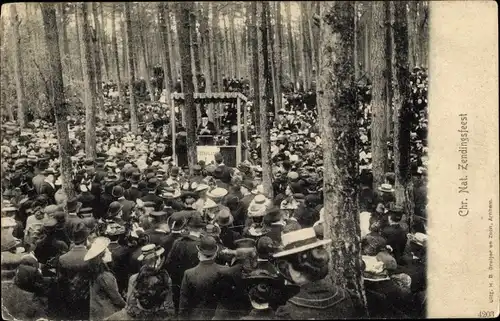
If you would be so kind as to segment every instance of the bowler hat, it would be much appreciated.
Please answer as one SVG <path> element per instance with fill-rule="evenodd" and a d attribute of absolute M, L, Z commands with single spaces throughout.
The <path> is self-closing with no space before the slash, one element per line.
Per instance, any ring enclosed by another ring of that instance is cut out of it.
<path fill-rule="evenodd" d="M 124 195 L 124 188 L 121 186 L 117 185 L 113 187 L 112 192 L 112 196 L 118 198 L 123 197 Z"/>
<path fill-rule="evenodd" d="M 108 212 L 108 218 L 112 218 L 118 215 L 118 213 L 122 210 L 123 206 L 122 204 L 116 201 L 114 201 L 109 205 Z"/>
<path fill-rule="evenodd" d="M 234 241 L 234 246 L 235 244 L 236 248 L 254 248 L 255 246 L 255 240 L 251 238 L 243 238 Z"/>
<path fill-rule="evenodd" d="M 72 241 L 77 244 L 80 244 L 84 242 L 87 238 L 89 234 L 89 232 L 86 226 L 83 222 L 78 222 L 73 229 L 72 234 Z"/>
<path fill-rule="evenodd" d="M 233 216 L 232 215 L 228 209 L 222 208 L 224 209 L 220 210 L 216 218 L 218 226 L 228 226 L 232 224 L 234 220 Z"/>
<path fill-rule="evenodd" d="M 203 221 L 201 214 L 198 212 L 194 212 L 189 219 L 188 224 L 189 227 L 198 228 L 205 227 L 206 224 Z"/>
<path fill-rule="evenodd" d="M 258 239 L 256 246 L 257 253 L 260 258 L 267 259 L 277 252 L 279 248 L 275 244 L 273 240 L 268 236 L 263 236 Z"/>
<path fill-rule="evenodd" d="M 198 251 L 204 255 L 207 256 L 213 256 L 216 252 L 217 254 L 218 247 L 217 243 L 214 237 L 210 236 L 202 236 L 200 240 L 200 244 L 198 245 L 197 246 Z"/>
<path fill-rule="evenodd" d="M 77 198 L 71 198 L 73 199 L 69 199 L 66 204 L 67 211 L 70 213 L 76 212 L 81 206 L 82 204 L 80 201 L 79 203 Z"/>

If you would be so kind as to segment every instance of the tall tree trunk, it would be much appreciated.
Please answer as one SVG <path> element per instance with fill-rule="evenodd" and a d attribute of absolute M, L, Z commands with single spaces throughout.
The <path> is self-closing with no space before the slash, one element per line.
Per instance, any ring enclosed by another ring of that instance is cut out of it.
<path fill-rule="evenodd" d="M 362 273 L 362 262 L 361 257 L 359 216 L 357 200 L 358 154 L 358 138 L 357 113 L 355 97 L 354 63 L 353 59 L 354 39 L 354 3 L 349 1 L 333 2 L 320 2 L 320 64 L 318 82 L 318 105 L 324 162 L 324 181 L 325 237 L 335 240 L 331 249 L 330 276 L 332 283 L 345 287 L 351 290 L 361 299 L 361 303 L 366 307 L 366 301 Z"/>
<path fill-rule="evenodd" d="M 130 75 L 128 63 L 128 42 L 124 18 L 124 14 L 123 16 L 123 20 L 121 17 L 120 20 L 120 27 L 122 42 L 122 58 L 123 74 L 123 78 L 129 79 Z"/>
<path fill-rule="evenodd" d="M 310 88 L 311 80 L 311 70 L 312 72 L 311 63 L 311 52 L 309 34 L 307 22 L 308 18 L 308 2 L 301 2 L 301 21 L 300 25 L 302 44 L 303 65 L 304 81 L 304 91 L 306 91 Z"/>
<path fill-rule="evenodd" d="M 279 109 L 277 104 L 278 96 L 277 98 L 278 92 L 276 86 L 276 82 L 277 74 L 276 76 L 275 50 L 274 46 L 275 44 L 273 30 L 271 26 L 271 22 L 270 13 L 272 9 L 270 4 L 268 2 L 268 10 L 269 8 L 268 16 L 269 16 L 267 24 L 268 25 L 267 32 L 268 49 L 269 57 L 269 62 L 271 71 L 272 89 L 272 93 L 273 111 L 274 115 L 277 115 Z"/>
<path fill-rule="evenodd" d="M 77 44 L 77 48 L 78 64 L 77 62 L 80 78 L 83 82 L 83 68 L 82 61 L 83 63 L 82 54 L 80 30 L 80 21 L 79 17 L 78 8 L 79 7 L 76 3 L 74 6 L 75 21 L 75 25 Z"/>
<path fill-rule="evenodd" d="M 314 12 L 313 7 L 314 9 L 314 3 L 312 2 L 306 2 L 306 6 L 308 7 L 307 14 L 307 25 L 309 36 L 311 52 L 311 72 L 317 72 L 316 68 L 317 64 L 316 42 L 317 38 L 316 40 L 313 30 L 312 23 Z"/>
<path fill-rule="evenodd" d="M 211 93 L 212 89 L 212 77 L 211 66 L 213 62 L 212 59 L 212 51 L 210 43 L 209 21 L 210 5 L 208 2 L 203 2 L 203 15 L 201 21 L 201 25 L 202 45 L 205 49 L 204 58 L 205 62 L 204 63 L 205 68 L 204 72 L 206 80 L 206 91 Z"/>
<path fill-rule="evenodd" d="M 276 56 L 275 63 L 276 69 L 275 67 L 277 77 L 276 78 L 276 88 L 278 93 L 277 98 L 276 105 L 276 109 L 279 110 L 282 108 L 282 91 L 283 79 L 282 56 L 282 25 L 281 6 L 281 2 L 276 0 L 276 25 L 275 23 L 276 29 L 276 43 L 275 41 L 276 47 L 275 54 Z"/>
<path fill-rule="evenodd" d="M 235 77 L 239 79 L 240 75 L 239 71 L 238 56 L 237 50 L 236 33 L 234 19 L 235 21 L 235 16 L 234 11 L 231 11 L 231 13 L 229 17 L 230 27 L 232 55 L 233 64 L 234 76 Z"/>
<path fill-rule="evenodd" d="M 52 108 L 54 109 L 57 132 L 61 172 L 62 176 L 62 187 L 69 200 L 76 195 L 71 183 L 72 179 L 72 174 L 71 149 L 68 128 L 68 123 L 67 119 L 68 113 L 66 99 L 64 93 L 63 77 L 62 66 L 59 48 L 59 44 L 56 15 L 56 11 L 52 4 L 42 4 L 41 8 L 45 33 L 45 37 L 46 47 L 49 54 L 51 77 L 49 77 L 52 89 L 53 99 L 49 100 L 53 102 Z"/>
<path fill-rule="evenodd" d="M 169 28 L 170 30 L 170 14 L 168 8 L 168 2 L 160 2 L 156 4 L 159 16 L 160 32 L 163 46 L 162 50 L 164 59 L 164 80 L 165 86 L 163 87 L 169 91 L 174 81 L 172 75 L 172 71 L 170 53 Z M 168 101 L 171 98 L 167 97 Z"/>
<path fill-rule="evenodd" d="M 184 91 L 184 103 L 186 123 L 187 141 L 188 162 L 191 174 L 192 174 L 194 165 L 197 164 L 196 137 L 196 108 L 194 100 L 194 88 L 191 64 L 191 45 L 189 41 L 183 41 L 178 45 L 180 46 L 181 66 Z M 182 6 L 178 6 L 178 10 L 176 20 L 178 33 L 180 39 L 188 39 L 191 33 L 190 28 L 191 19 L 190 18 L 193 13 L 194 7 L 194 3 L 190 1 L 182 3 Z"/>
<path fill-rule="evenodd" d="M 419 21 L 418 25 L 419 31 L 419 44 L 421 60 L 420 65 L 426 68 L 428 67 L 429 29 L 429 5 L 428 1 L 420 1 L 419 4 L 419 17 L 418 21 Z"/>
<path fill-rule="evenodd" d="M 126 2 L 124 4 L 125 19 L 127 40 L 127 49 L 129 72 L 129 82 L 128 80 L 129 89 L 130 103 L 129 101 L 131 130 L 134 134 L 138 132 L 138 121 L 136 111 L 136 105 L 135 96 L 133 88 L 135 81 L 134 57 L 133 55 L 132 32 L 130 3 Z"/>
<path fill-rule="evenodd" d="M 97 4 L 96 2 L 92 2 L 92 12 L 94 20 L 95 29 L 92 30 L 92 38 L 94 51 L 96 86 L 97 98 L 98 98 L 97 102 L 98 104 L 97 109 L 102 118 L 104 115 L 104 99 L 102 81 L 102 64 L 100 56 L 100 49 L 101 45 L 100 38 L 101 37 L 100 30 L 100 24 L 98 19 Z"/>
<path fill-rule="evenodd" d="M 217 9 L 214 2 L 210 2 L 211 15 L 212 17 L 210 32 L 210 44 L 212 47 L 211 53 L 212 51 L 213 73 L 213 81 L 215 85 L 213 91 L 217 92 L 221 91 L 219 83 L 220 83 L 221 79 L 219 76 L 219 71 L 220 67 L 219 60 L 219 52 L 220 54 L 219 46 L 220 42 L 219 41 L 219 27 L 218 23 L 219 21 L 219 17 Z"/>
<path fill-rule="evenodd" d="M 95 159 L 96 155 L 96 137 L 95 133 L 96 121 L 96 111 L 97 97 L 96 89 L 97 87 L 95 73 L 95 66 L 94 53 L 92 41 L 91 27 L 89 21 L 89 14 L 91 3 L 83 3 L 81 6 L 81 15 L 83 39 L 82 46 L 83 44 L 84 71 L 85 102 L 85 151 L 87 159 Z"/>
<path fill-rule="evenodd" d="M 102 27 L 99 29 L 101 30 L 100 35 L 102 53 L 106 78 L 108 81 L 110 78 L 111 73 L 110 70 L 110 65 L 108 57 L 108 43 L 106 33 L 106 22 L 104 18 L 103 7 L 104 2 L 100 2 L 99 5 L 99 13 L 101 25 Z"/>
<path fill-rule="evenodd" d="M 140 46 L 142 48 L 143 66 L 144 66 L 143 73 L 148 91 L 150 96 L 151 101 L 155 101 L 156 96 L 153 88 L 151 84 L 151 79 L 149 74 L 150 72 L 150 67 L 149 62 L 147 58 L 148 53 L 147 52 L 145 38 L 144 33 L 145 35 L 144 29 L 143 22 L 146 17 L 144 6 L 141 6 L 139 10 L 140 10 L 140 17 L 142 18 L 138 21 Z"/>
<path fill-rule="evenodd" d="M 386 109 L 385 104 L 386 104 L 385 95 L 387 79 L 386 80 L 387 66 L 386 67 L 385 37 L 386 33 L 385 28 L 385 13 L 384 2 L 371 2 L 372 10 L 372 22 L 371 53 L 372 67 L 371 71 L 372 89 L 372 98 L 371 102 L 372 112 L 371 135 L 372 156 L 373 188 L 377 191 L 377 187 L 384 182 L 384 175 L 387 168 L 387 144 L 386 121 L 385 113 Z"/>
<path fill-rule="evenodd" d="M 412 113 L 411 114 L 410 85 L 409 44 L 408 13 L 406 9 L 406 1 L 394 2 L 394 27 L 393 32 L 394 46 L 393 73 L 395 77 L 394 86 L 394 97 L 393 99 L 395 108 L 394 115 L 394 152 L 395 174 L 396 178 L 395 187 L 396 204 L 403 206 L 405 215 L 407 216 L 409 228 L 412 229 L 413 225 L 414 208 L 413 187 L 411 172 L 410 147 L 410 137 Z"/>
<path fill-rule="evenodd" d="M 416 39 L 417 39 L 416 21 L 417 1 L 408 1 L 404 3 L 406 3 L 408 16 L 408 22 L 407 26 L 408 30 L 409 52 L 409 59 L 410 67 L 412 68 L 418 65 L 419 61 L 417 43 Z"/>
<path fill-rule="evenodd" d="M 391 133 L 393 129 L 393 109 L 392 105 L 393 99 L 393 88 L 392 84 L 394 77 L 392 70 L 393 49 L 392 30 L 393 24 L 390 20 L 393 18 L 392 7 L 391 3 L 388 1 L 384 4 L 385 10 L 385 37 L 386 49 L 385 54 L 386 60 L 386 64 L 385 101 L 385 105 L 386 135 L 389 139 Z"/>
<path fill-rule="evenodd" d="M 285 4 L 286 8 L 287 20 L 287 35 L 289 42 L 288 54 L 291 71 L 290 77 L 291 77 L 295 88 L 296 84 L 298 80 L 297 70 L 295 52 L 294 40 L 291 25 L 291 11 L 290 2 L 286 2 Z"/>
<path fill-rule="evenodd" d="M 120 104 L 124 105 L 124 94 L 121 81 L 119 57 L 118 53 L 118 49 L 116 33 L 116 4 L 112 3 L 111 19 L 112 37 L 112 52 L 115 66 L 116 70 L 117 80 L 117 85 Z"/>
<path fill-rule="evenodd" d="M 13 32 L 12 43 L 13 41 L 14 55 L 14 73 L 16 85 L 17 105 L 18 105 L 17 112 L 17 121 L 20 128 L 24 128 L 26 120 L 25 92 L 24 73 L 24 67 L 22 59 L 21 51 L 21 39 L 20 35 L 19 28 L 21 22 L 18 16 L 17 9 L 15 3 L 10 3 L 10 10 L 11 24 Z"/>
<path fill-rule="evenodd" d="M 68 70 L 71 70 L 71 64 L 70 53 L 68 37 L 67 32 L 67 27 L 66 22 L 67 18 L 66 7 L 66 3 L 61 3 L 60 7 L 61 9 L 61 28 L 60 32 L 62 33 L 62 42 L 64 57 L 63 55 L 62 59 L 68 66 Z"/>
<path fill-rule="evenodd" d="M 193 82 L 195 86 L 195 92 L 199 92 L 199 77 L 201 73 L 201 66 L 199 52 L 199 48 L 197 30 L 196 25 L 198 20 L 195 13 L 194 8 L 191 12 L 190 23 L 191 49 L 192 47 L 194 65 L 193 74 L 194 72 L 193 78 Z"/>
<path fill-rule="evenodd" d="M 256 131 L 260 133 L 260 120 L 257 114 L 261 109 L 260 105 L 261 103 L 261 98 L 259 77 L 261 68 L 259 64 L 259 59 L 258 30 L 258 17 L 257 2 L 253 1 L 250 4 L 251 26 L 250 37 L 252 60 L 252 68 L 251 77 L 253 93 L 251 96 L 254 103 L 252 113 L 255 121 Z"/>
<path fill-rule="evenodd" d="M 273 179 L 271 161 L 270 157 L 271 153 L 270 146 L 270 131 L 273 125 L 269 118 L 269 116 L 273 114 L 274 111 L 269 108 L 269 102 L 272 96 L 272 80 L 270 66 L 269 62 L 270 58 L 268 50 L 268 33 L 270 16 L 269 15 L 270 11 L 269 6 L 269 2 L 262 2 L 261 26 L 262 38 L 262 50 L 261 50 L 263 57 L 263 78 L 260 82 L 265 85 L 265 94 L 260 100 L 260 124 L 261 148 L 262 170 L 262 181 L 265 194 L 271 199 L 273 198 L 272 177 Z"/>
<path fill-rule="evenodd" d="M 9 85 L 9 79 L 8 74 L 6 70 L 7 66 L 2 64 L 0 67 L 1 70 L 4 70 L 1 73 L 1 79 L 0 88 L 3 88 L 3 90 L 0 90 L 1 96 L 1 100 L 2 106 L 6 109 L 10 121 L 15 121 L 15 120 L 11 104 L 7 102 L 7 89 Z M 0 19 L 0 48 L 4 48 L 4 44 L 6 40 L 4 31 L 5 31 L 4 23 L 4 19 Z M 7 59 L 5 50 L 0 50 L 0 63 L 4 62 L 6 65 Z"/>

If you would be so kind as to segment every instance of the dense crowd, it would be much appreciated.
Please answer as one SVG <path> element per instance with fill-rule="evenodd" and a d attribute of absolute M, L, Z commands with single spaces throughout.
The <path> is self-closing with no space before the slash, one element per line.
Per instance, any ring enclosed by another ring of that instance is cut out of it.
<path fill-rule="evenodd" d="M 141 125 L 140 136 L 128 131 L 126 109 L 111 99 L 106 99 L 106 110 L 96 130 L 97 158 L 89 161 L 84 152 L 84 128 L 80 117 L 70 118 L 71 159 L 74 171 L 68 188 L 75 194 L 68 196 L 63 188 L 56 135 L 52 123 L 40 120 L 34 121 L 20 133 L 14 124 L 2 124 L 2 298 L 4 307 L 13 317 L 25 320 L 41 318 L 130 320 L 183 319 L 187 320 L 352 318 L 362 316 L 361 300 L 350 290 L 328 282 L 329 258 L 327 246 L 333 241 L 324 237 L 323 178 L 321 147 L 314 93 L 285 93 L 284 106 L 276 116 L 271 134 L 271 155 L 273 166 L 273 199 L 268 199 L 263 191 L 260 142 L 253 123 L 249 123 L 248 146 L 250 157 L 233 168 L 224 164 L 224 156 L 216 154 L 214 163 L 198 162 L 190 176 L 188 166 L 177 166 L 173 163 L 169 119 L 158 102 L 138 104 Z M 413 81 L 416 88 L 412 127 L 412 171 L 415 200 L 415 226 L 407 226 L 405 209 L 395 204 L 393 170 L 386 173 L 385 182 L 373 190 L 372 185 L 370 139 L 370 85 L 359 87 L 360 174 L 359 185 L 361 245 L 368 312 L 371 317 L 423 317 L 425 313 L 426 269 L 426 112 L 425 73 L 415 71 Z M 185 133 L 179 123 L 177 155 L 185 153 Z M 244 82 L 226 82 L 231 89 L 244 90 Z"/>

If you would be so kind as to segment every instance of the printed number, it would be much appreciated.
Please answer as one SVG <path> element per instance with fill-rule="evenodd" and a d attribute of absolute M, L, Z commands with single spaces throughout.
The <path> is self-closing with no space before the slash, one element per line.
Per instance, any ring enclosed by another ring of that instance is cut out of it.
<path fill-rule="evenodd" d="M 494 311 L 480 311 L 479 316 L 479 317 L 484 318 L 493 318 L 494 316 Z"/>

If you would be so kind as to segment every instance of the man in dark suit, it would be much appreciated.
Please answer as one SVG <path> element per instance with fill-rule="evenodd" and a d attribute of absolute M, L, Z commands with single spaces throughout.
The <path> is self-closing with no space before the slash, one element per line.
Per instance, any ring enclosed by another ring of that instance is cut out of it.
<path fill-rule="evenodd" d="M 55 204 L 55 200 L 54 197 L 56 190 L 54 183 L 55 181 L 54 176 L 55 172 L 54 170 L 49 168 L 45 172 L 46 177 L 45 178 L 44 182 L 40 185 L 40 195 L 45 195 L 47 196 L 49 200 L 49 204 Z"/>
<path fill-rule="evenodd" d="M 165 241 L 168 235 L 168 227 L 166 222 L 166 218 L 167 212 L 165 211 L 155 211 L 149 214 L 153 219 L 153 228 L 145 232 L 149 237 L 150 243 L 161 246 Z"/>
<path fill-rule="evenodd" d="M 89 208 L 89 207 L 93 208 L 94 204 L 95 196 L 89 191 L 89 187 L 87 185 L 81 184 L 80 187 L 81 194 L 77 198 L 80 203 L 82 203 L 82 208 Z"/>
<path fill-rule="evenodd" d="M 90 297 L 89 292 L 90 286 L 88 273 L 89 267 L 88 262 L 84 260 L 87 250 L 85 246 L 89 232 L 83 223 L 79 223 L 75 228 L 72 235 L 74 245 L 69 252 L 59 257 L 57 269 L 57 284 L 59 299 L 61 306 L 61 312 L 66 312 L 63 318 L 73 320 L 83 320 L 89 318 L 89 313 Z"/>
<path fill-rule="evenodd" d="M 138 185 L 141 176 L 139 172 L 134 172 L 131 176 L 130 180 L 131 184 L 130 188 L 126 190 L 124 195 L 127 200 L 131 201 L 136 202 L 137 199 L 142 197 L 143 193 L 139 190 Z"/>
<path fill-rule="evenodd" d="M 122 219 L 126 221 L 128 221 L 134 208 L 136 204 L 135 202 L 125 199 L 124 195 L 125 189 L 121 186 L 114 186 L 112 192 L 112 196 L 116 198 L 116 201 L 122 205 Z"/>
<path fill-rule="evenodd" d="M 222 271 L 228 268 L 217 264 L 213 261 L 217 255 L 218 248 L 216 240 L 211 236 L 205 236 L 200 239 L 200 243 L 197 248 L 200 261 L 197 266 L 186 270 L 182 281 L 180 301 L 179 309 L 181 318 L 188 320 L 210 320 L 214 316 L 219 300 L 221 293 L 220 280 Z"/>
<path fill-rule="evenodd" d="M 195 267 L 199 263 L 197 246 L 200 244 L 200 239 L 202 231 L 205 226 L 200 213 L 196 213 L 189 218 L 188 225 L 189 233 L 175 241 L 170 252 L 167 257 L 165 262 L 165 266 L 171 278 L 172 282 L 173 300 L 176 313 L 179 311 L 179 307 L 180 289 L 185 270 Z"/>
<path fill-rule="evenodd" d="M 221 169 L 222 173 L 220 178 L 223 182 L 228 183 L 231 181 L 231 170 L 228 166 L 224 164 L 224 159 L 221 153 L 216 153 L 214 156 L 216 167 Z"/>
<path fill-rule="evenodd" d="M 209 121 L 208 115 L 204 112 L 201 117 L 201 122 L 198 127 L 197 131 L 197 135 L 199 136 L 203 136 L 205 137 L 200 137 L 200 144 L 203 145 L 213 145 L 213 137 L 216 133 L 216 131 L 215 126 L 213 122 Z"/>
<path fill-rule="evenodd" d="M 148 180 L 147 185 L 147 191 L 148 191 L 147 195 L 145 195 L 140 199 L 144 202 L 153 202 L 156 204 L 161 204 L 163 203 L 163 199 L 159 196 L 156 193 L 159 183 L 158 185 L 158 181 L 156 178 L 152 178 Z"/>
<path fill-rule="evenodd" d="M 82 205 L 83 204 L 77 200 L 79 199 L 75 198 L 71 198 L 73 199 L 68 200 L 66 206 L 67 217 L 66 217 L 64 225 L 64 229 L 67 235 L 71 237 L 71 236 L 76 225 L 82 222 L 82 219 L 78 216 L 78 212 Z"/>
<path fill-rule="evenodd" d="M 116 278 L 118 287 L 120 293 L 124 293 L 127 288 L 127 284 L 129 277 L 129 271 L 128 264 L 130 260 L 130 257 L 132 250 L 126 243 L 124 236 L 126 232 L 125 228 L 118 224 L 109 224 L 106 233 L 106 235 L 111 241 L 108 247 L 112 255 L 112 260 L 111 269 Z"/>
<path fill-rule="evenodd" d="M 398 264 L 402 264 L 402 259 L 407 242 L 407 235 L 406 231 L 402 228 L 400 224 L 403 214 L 403 210 L 400 206 L 395 206 L 389 210 L 388 217 L 389 225 L 384 227 L 382 230 L 381 235 L 387 240 L 387 244 L 392 247 L 394 257 L 398 263 Z"/>

